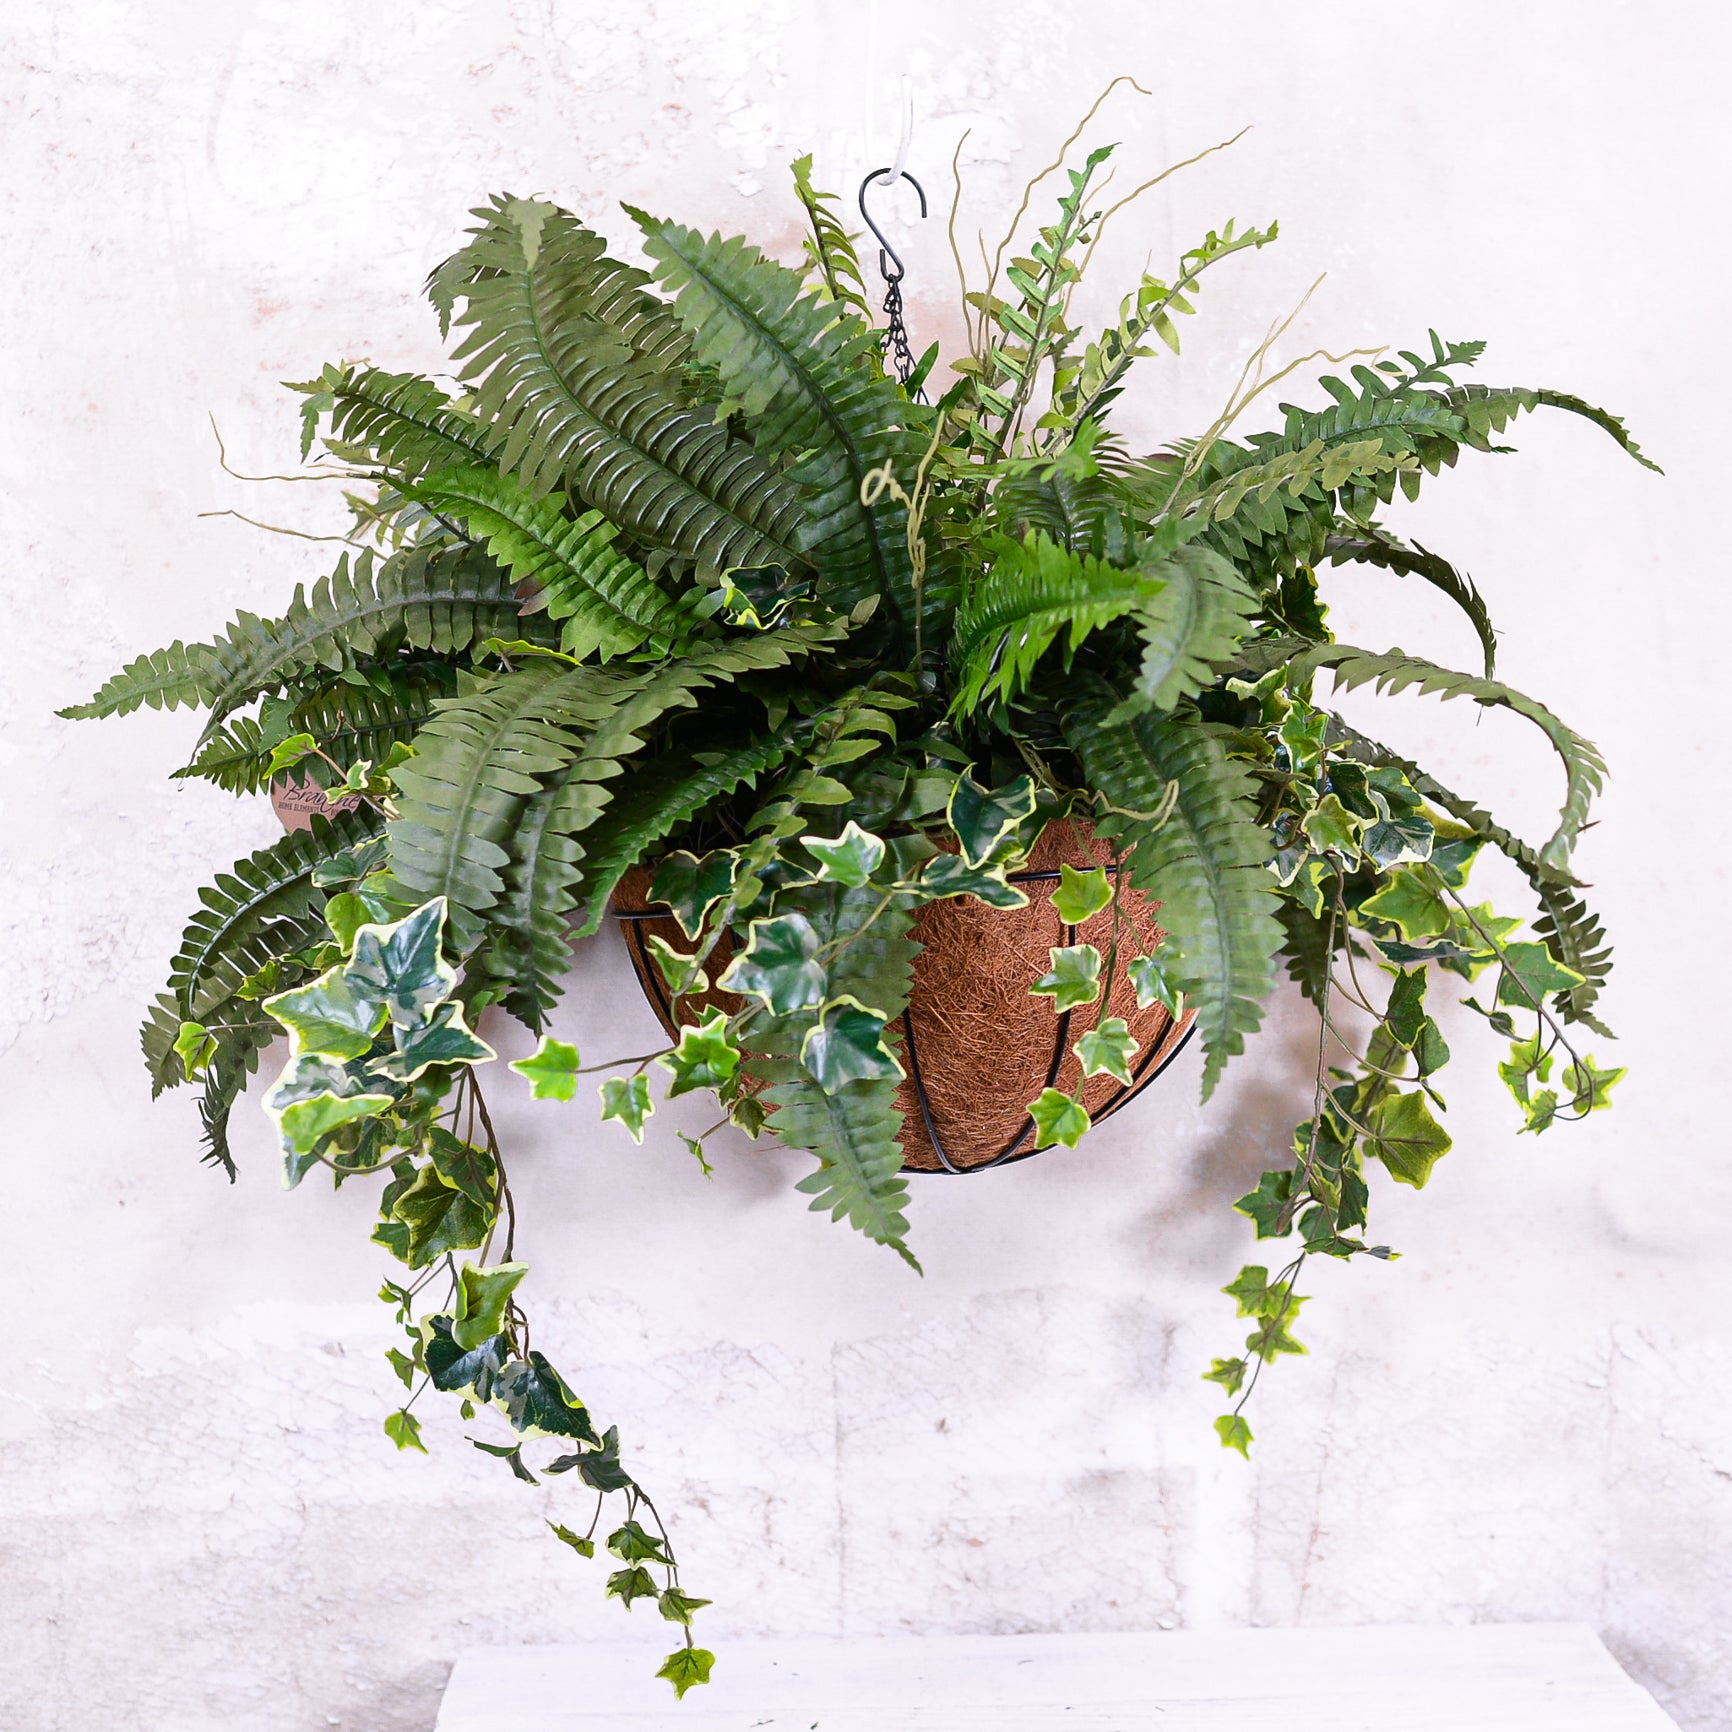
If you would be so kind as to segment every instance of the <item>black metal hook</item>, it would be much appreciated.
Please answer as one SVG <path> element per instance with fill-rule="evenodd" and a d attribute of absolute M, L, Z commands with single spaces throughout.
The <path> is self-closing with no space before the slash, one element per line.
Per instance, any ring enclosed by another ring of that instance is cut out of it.
<path fill-rule="evenodd" d="M 923 188 L 916 178 L 904 169 L 899 176 L 894 176 L 890 165 L 868 173 L 861 184 L 857 201 L 862 217 L 880 245 L 880 270 L 887 284 L 893 285 L 901 281 L 905 273 L 905 267 L 886 237 L 873 219 L 866 206 L 866 194 L 868 187 L 885 176 L 891 176 L 890 185 L 898 178 L 905 180 L 915 188 L 920 200 L 920 215 L 923 220 L 927 215 L 927 201 Z"/>

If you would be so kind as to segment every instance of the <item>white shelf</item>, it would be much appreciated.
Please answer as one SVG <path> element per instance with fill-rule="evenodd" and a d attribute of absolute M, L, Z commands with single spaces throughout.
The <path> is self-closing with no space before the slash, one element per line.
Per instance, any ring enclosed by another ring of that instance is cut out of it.
<path fill-rule="evenodd" d="M 448 1685 L 436 1732 L 869 1732 L 1271 1732 L 1676 1732 L 1674 1724 L 1619 1667 L 1590 1628 L 1572 1623 L 855 1640 L 719 1641 L 713 1681 L 676 1703 L 668 1684 L 651 1676 L 665 1646 L 646 1626 L 642 1642 L 592 1647 L 522 1647 L 475 1650 L 460 1656 Z"/>

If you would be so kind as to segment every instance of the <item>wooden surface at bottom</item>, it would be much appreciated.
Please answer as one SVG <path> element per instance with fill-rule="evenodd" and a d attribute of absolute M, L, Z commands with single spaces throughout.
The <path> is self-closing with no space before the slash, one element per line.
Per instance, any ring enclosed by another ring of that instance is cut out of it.
<path fill-rule="evenodd" d="M 713 1681 L 677 1704 L 667 1683 L 652 1676 L 662 1650 L 653 1643 L 588 1647 L 525 1647 L 476 1650 L 460 1656 L 446 1691 L 436 1732 L 899 1732 L 1342 1732 L 1675 1732 L 1674 1724 L 1618 1666 L 1588 1626 L 1562 1624 L 1055 1635 L 717 1642 Z"/>

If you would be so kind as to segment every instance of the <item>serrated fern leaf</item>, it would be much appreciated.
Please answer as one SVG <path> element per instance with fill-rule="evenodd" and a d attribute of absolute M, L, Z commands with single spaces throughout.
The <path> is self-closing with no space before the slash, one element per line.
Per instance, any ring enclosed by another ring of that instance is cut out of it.
<path fill-rule="evenodd" d="M 862 504 L 861 489 L 869 473 L 888 462 L 907 488 L 921 452 L 906 430 L 912 408 L 898 388 L 877 375 L 877 335 L 834 301 L 804 292 L 800 275 L 772 262 L 743 239 L 711 237 L 635 212 L 661 279 L 676 295 L 675 309 L 693 334 L 696 357 L 716 369 L 726 394 L 720 413 L 740 412 L 753 433 L 756 449 L 765 459 L 798 452 L 790 477 L 809 489 L 799 544 L 819 570 L 821 594 L 843 613 L 875 594 L 904 629 L 911 631 L 915 609 L 905 510 L 886 492 L 873 507 Z"/>
<path fill-rule="evenodd" d="M 1027 684 L 1039 660 L 1062 634 L 1071 654 L 1090 633 L 1113 620 L 1157 603 L 1161 587 L 1159 571 L 1116 569 L 1097 558 L 1070 553 L 1041 533 L 999 546 L 991 567 L 957 614 L 950 659 L 957 685 L 952 713 L 966 716 L 995 697 L 1011 698 Z"/>
<path fill-rule="evenodd" d="M 56 714 L 66 719 L 90 719 L 127 714 L 143 706 L 164 710 L 205 705 L 222 678 L 221 645 L 187 644 L 177 641 L 165 648 L 137 658 L 102 686 L 88 702 L 62 708 Z"/>
<path fill-rule="evenodd" d="M 451 463 L 484 464 L 491 459 L 498 438 L 474 415 L 458 409 L 436 383 L 418 375 L 389 373 L 373 367 L 327 366 L 319 378 L 291 386 L 307 396 L 303 408 L 303 456 L 309 448 L 322 418 L 330 417 L 329 440 L 343 456 L 384 467 L 399 475 L 413 477 Z"/>
<path fill-rule="evenodd" d="M 1467 385 L 1455 387 L 1442 394 L 1442 400 L 1464 420 L 1470 431 L 1470 442 L 1481 448 L 1489 448 L 1490 435 L 1500 432 L 1517 414 L 1541 407 L 1554 407 L 1587 420 L 1609 434 L 1636 462 L 1656 473 L 1664 473 L 1659 466 L 1643 454 L 1620 418 L 1573 395 L 1544 389 L 1501 388 Z"/>
<path fill-rule="evenodd" d="M 1270 840 L 1257 820 L 1251 778 L 1202 728 L 1146 714 L 1127 722 L 1111 722 L 1115 694 L 1100 692 L 1071 709 L 1064 729 L 1089 781 L 1120 811 L 1099 826 L 1130 849 L 1132 882 L 1161 903 L 1160 921 L 1170 935 L 1205 1046 L 1204 1097 L 1211 1093 L 1228 1059 L 1243 1049 L 1244 1037 L 1258 1028 L 1272 977 L 1272 959 L 1284 937 L 1275 917 L 1275 888 L 1266 869 Z M 1165 822 L 1152 821 L 1174 783 L 1177 791 Z"/>
<path fill-rule="evenodd" d="M 548 637 L 546 623 L 522 619 L 510 574 L 476 548 L 416 546 L 376 562 L 370 552 L 342 557 L 334 574 L 315 585 L 310 597 L 298 585 L 287 613 L 272 621 L 241 612 L 220 640 L 190 647 L 178 645 L 132 664 L 89 703 L 61 713 L 76 717 L 124 713 L 144 702 L 158 708 L 195 703 L 213 711 L 202 738 L 207 741 L 229 713 L 310 668 L 338 672 L 409 649 L 463 656 L 489 637 Z"/>
<path fill-rule="evenodd" d="M 244 858 L 200 892 L 201 906 L 189 923 L 170 968 L 169 991 L 180 1018 L 202 1021 L 246 979 L 273 957 L 315 941 L 322 933 L 326 893 L 311 883 L 313 868 L 343 849 L 353 847 L 378 830 L 378 820 L 370 811 L 361 810 L 313 820 L 310 830 L 290 832 L 266 848 Z M 152 1037 L 147 1031 L 146 1050 L 150 1057 Z M 160 1021 L 154 1011 L 146 1030 Z"/>
<path fill-rule="evenodd" d="M 363 759 L 379 763 L 396 743 L 409 743 L 421 725 L 431 718 L 436 700 L 452 695 L 453 683 L 440 663 L 430 663 L 405 671 L 375 669 L 373 683 L 336 683 L 279 708 L 270 725 L 253 716 L 233 717 L 215 731 L 193 763 L 173 773 L 177 779 L 199 777 L 235 794 L 261 792 L 266 785 L 268 764 L 275 746 L 293 733 L 311 734 L 323 752 L 344 770 Z M 325 786 L 337 779 L 335 772 L 318 757 L 303 762 L 300 771 Z"/>
<path fill-rule="evenodd" d="M 554 211 L 542 222 L 531 254 L 516 223 L 500 210 L 482 229 L 466 254 L 477 265 L 465 290 L 467 336 L 457 351 L 504 471 L 518 476 L 535 498 L 561 484 L 643 545 L 689 558 L 705 576 L 738 565 L 796 564 L 794 541 L 802 516 L 798 488 L 706 412 L 683 401 L 667 368 L 682 356 L 690 338 L 666 307 L 641 291 L 648 278 L 606 257 L 600 239 L 564 212 Z"/>
<path fill-rule="evenodd" d="M 905 1244 L 907 1185 L 901 1175 L 900 1120 L 895 1081 L 854 1082 L 827 1096 L 798 1062 L 797 1054 L 811 1017 L 781 1018 L 752 1038 L 748 1067 L 770 1084 L 759 1097 L 772 1109 L 769 1128 L 783 1143 L 815 1154 L 820 1166 L 796 1186 L 811 1199 L 810 1208 L 847 1221 L 873 1240 L 890 1245 L 918 1269 Z M 877 890 L 830 887 L 802 897 L 800 905 L 817 931 L 827 963 L 830 996 L 849 996 L 894 1021 L 908 1002 L 919 945 L 912 936 L 913 915 L 902 898 L 883 908 Z"/>
<path fill-rule="evenodd" d="M 1469 577 L 1416 542 L 1411 548 L 1381 529 L 1370 528 L 1356 535 L 1331 535 L 1326 542 L 1327 555 L 1333 563 L 1354 562 L 1370 564 L 1404 575 L 1418 575 L 1455 601 L 1467 616 L 1480 641 L 1484 657 L 1484 676 L 1488 679 L 1495 677 L 1496 637 L 1484 599 Z"/>
<path fill-rule="evenodd" d="M 684 643 L 695 624 L 689 612 L 670 599 L 641 568 L 614 548 L 619 529 L 595 510 L 571 520 L 551 497 L 534 501 L 513 482 L 492 469 L 450 466 L 404 488 L 405 493 L 429 509 L 465 520 L 551 619 L 564 622 L 561 643 L 571 655 L 611 657 L 647 646 L 657 654 Z"/>
<path fill-rule="evenodd" d="M 1182 698 L 1192 695 L 1214 680 L 1214 664 L 1231 655 L 1248 629 L 1259 603 L 1236 571 L 1218 554 L 1204 547 L 1186 546 L 1144 567 L 1146 574 L 1160 580 L 1163 588 L 1138 610 L 1143 650 L 1132 693 L 1121 707 L 1118 720 L 1143 710 L 1170 711 Z"/>
<path fill-rule="evenodd" d="M 837 202 L 837 195 L 817 189 L 811 179 L 813 158 L 809 152 L 790 164 L 796 195 L 807 213 L 811 232 L 803 241 L 806 257 L 820 275 L 830 299 L 854 308 L 869 323 L 874 322 L 874 313 L 866 298 L 866 287 L 854 243 L 856 237 L 850 235 L 827 206 Z"/>
<path fill-rule="evenodd" d="M 1452 671 L 1396 649 L 1381 655 L 1344 645 L 1317 645 L 1294 658 L 1294 678 L 1301 679 L 1320 668 L 1330 668 L 1339 687 L 1348 689 L 1371 682 L 1379 692 L 1400 692 L 1411 688 L 1445 698 L 1466 697 L 1486 707 L 1506 707 L 1537 725 L 1555 748 L 1566 769 L 1566 795 L 1556 830 L 1538 852 L 1537 863 L 1540 874 L 1556 882 L 1569 882 L 1569 858 L 1594 796 L 1602 789 L 1607 767 L 1595 746 L 1572 731 L 1545 706 L 1498 682 Z"/>

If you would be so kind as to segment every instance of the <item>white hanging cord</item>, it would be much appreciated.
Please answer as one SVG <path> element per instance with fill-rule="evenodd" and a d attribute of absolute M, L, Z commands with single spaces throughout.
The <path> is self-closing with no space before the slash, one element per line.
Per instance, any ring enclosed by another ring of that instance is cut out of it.
<path fill-rule="evenodd" d="M 910 74 L 903 74 L 901 81 L 902 107 L 902 122 L 899 142 L 893 166 L 882 172 L 877 178 L 875 184 L 888 187 L 900 180 L 905 170 L 910 148 L 914 123 L 913 114 L 912 83 Z"/>

